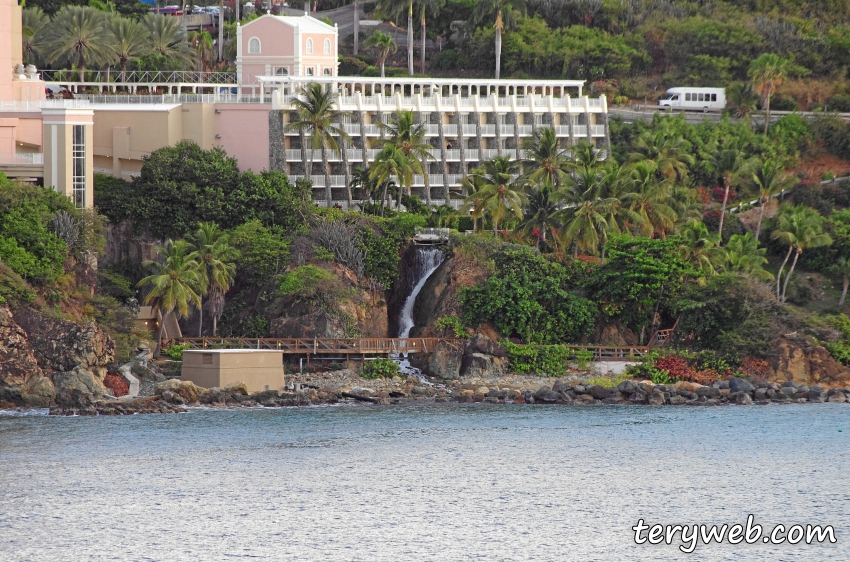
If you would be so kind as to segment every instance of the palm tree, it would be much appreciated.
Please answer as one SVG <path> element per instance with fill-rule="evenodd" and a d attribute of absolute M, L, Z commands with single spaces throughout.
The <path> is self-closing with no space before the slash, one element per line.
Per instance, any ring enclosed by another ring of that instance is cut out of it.
<path fill-rule="evenodd" d="M 823 217 L 814 209 L 801 205 L 794 207 L 785 204 L 780 210 L 778 217 L 777 226 L 771 236 L 780 242 L 788 245 L 789 249 L 777 275 L 777 284 L 776 289 L 777 299 L 785 303 L 788 284 L 799 257 L 805 249 L 831 245 L 833 241 L 829 235 L 823 231 Z M 780 297 L 779 284 L 782 271 L 791 254 L 792 250 L 796 250 L 795 257 L 782 285 L 782 292 Z"/>
<path fill-rule="evenodd" d="M 121 68 L 121 81 L 126 82 L 126 69 L 128 62 L 136 60 L 149 50 L 148 41 L 148 34 L 143 26 L 138 22 L 129 18 L 121 17 L 111 17 L 107 27 L 111 37 L 110 46 Z"/>
<path fill-rule="evenodd" d="M 378 52 L 378 61 L 381 73 L 381 78 L 385 78 L 385 62 L 390 53 L 395 53 L 397 50 L 397 45 L 391 36 L 376 30 L 376 31 L 371 34 L 364 44 L 367 47 L 374 47 Z"/>
<path fill-rule="evenodd" d="M 357 166 L 352 173 L 352 178 L 348 188 L 353 191 L 359 189 L 361 193 L 361 198 L 366 199 L 371 203 L 377 196 L 376 191 L 379 186 L 371 179 L 369 169 Z"/>
<path fill-rule="evenodd" d="M 571 160 L 568 151 L 560 148 L 555 132 L 553 127 L 548 127 L 536 131 L 533 137 L 525 140 L 526 158 L 521 161 L 524 172 L 522 178 L 529 183 L 540 184 L 548 182 L 557 189 L 567 181 L 568 175 L 566 170 L 569 168 Z"/>
<path fill-rule="evenodd" d="M 523 204 L 526 198 L 514 180 L 517 170 L 516 165 L 505 156 L 486 161 L 474 174 L 480 182 L 478 191 L 467 198 L 468 202 L 479 205 L 482 211 L 489 216 L 493 224 L 494 236 L 498 236 L 498 224 L 511 214 L 521 220 L 523 216 Z"/>
<path fill-rule="evenodd" d="M 738 234 L 731 236 L 729 241 L 723 249 L 726 266 L 729 271 L 742 272 L 764 281 L 773 281 L 773 275 L 762 267 L 769 262 L 765 256 L 767 249 L 759 247 L 756 237 L 752 233 L 748 232 L 743 235 Z"/>
<path fill-rule="evenodd" d="M 49 27 L 44 46 L 47 62 L 51 64 L 63 61 L 76 66 L 79 72 L 80 81 L 84 81 L 85 66 L 92 64 L 99 65 L 107 64 L 112 58 L 113 52 L 110 47 L 108 37 L 104 37 L 106 18 L 104 13 L 86 6 L 66 5 L 56 13 Z"/>
<path fill-rule="evenodd" d="M 765 206 L 771 197 L 793 186 L 796 180 L 793 176 L 785 173 L 783 167 L 769 158 L 763 161 L 760 166 L 755 166 L 751 174 L 750 183 L 757 189 L 759 201 L 761 206 L 755 236 L 756 241 L 758 241 L 764 213 Z"/>
<path fill-rule="evenodd" d="M 630 190 L 623 198 L 628 204 L 630 209 L 641 218 L 635 227 L 640 234 L 650 237 L 656 235 L 666 236 L 666 232 L 672 230 L 678 218 L 676 213 L 670 205 L 670 196 L 669 181 L 665 179 L 659 180 L 656 174 L 657 167 L 649 161 L 636 163 L 630 171 Z"/>
<path fill-rule="evenodd" d="M 143 287 L 152 284 L 152 288 L 145 298 L 144 303 L 149 304 L 158 309 L 162 318 L 157 331 L 157 343 L 154 355 L 158 356 L 161 350 L 163 328 L 166 316 L 170 313 L 177 311 L 178 316 L 188 316 L 190 305 L 198 308 L 202 305 L 199 293 L 202 288 L 198 270 L 198 263 L 190 257 L 190 248 L 188 242 L 182 240 L 174 241 L 168 239 L 165 244 L 156 249 L 160 257 L 164 258 L 164 263 L 159 261 L 145 261 L 143 265 L 155 267 L 156 271 L 153 275 L 148 276 L 139 281 L 138 286 Z"/>
<path fill-rule="evenodd" d="M 414 0 L 405 0 L 402 2 L 399 0 L 379 0 L 377 6 L 378 10 L 385 18 L 398 21 L 403 13 L 407 11 L 407 36 L 408 58 L 408 71 L 409 75 L 413 76 L 413 24 Z"/>
<path fill-rule="evenodd" d="M 191 31 L 188 36 L 189 45 L 193 47 L 200 71 L 206 70 L 212 65 L 215 52 L 212 37 L 208 31 Z"/>
<path fill-rule="evenodd" d="M 417 0 L 420 14 L 421 47 L 420 58 L 420 73 L 424 74 L 426 71 L 426 12 L 433 16 L 436 15 L 445 3 L 445 0 Z"/>
<path fill-rule="evenodd" d="M 722 234 L 724 220 L 728 197 L 731 185 L 738 182 L 745 174 L 748 171 L 749 163 L 745 160 L 743 151 L 733 146 L 728 148 L 719 147 L 711 154 L 706 162 L 708 169 L 723 179 L 724 187 L 724 195 L 722 203 L 718 232 Z"/>
<path fill-rule="evenodd" d="M 686 181 L 690 166 L 694 165 L 694 158 L 689 152 L 689 143 L 679 135 L 674 135 L 662 130 L 656 132 L 646 131 L 639 136 L 633 144 L 634 152 L 629 155 L 629 161 L 633 162 L 648 161 L 653 163 L 659 175 L 671 180 Z"/>
<path fill-rule="evenodd" d="M 410 167 L 410 161 L 401 148 L 394 144 L 386 144 L 370 167 L 370 178 L 378 185 L 383 185 L 383 190 L 379 214 L 384 215 L 384 208 L 392 177 L 395 176 L 399 186 L 399 201 L 404 186 L 412 183 L 413 172 Z"/>
<path fill-rule="evenodd" d="M 391 144 L 398 147 L 409 161 L 409 166 L 414 174 L 422 174 L 424 178 L 426 197 L 426 204 L 431 205 L 429 176 L 425 163 L 430 159 L 435 159 L 430 151 L 434 148 L 426 141 L 426 127 L 422 124 L 415 123 L 413 111 L 402 110 L 395 113 L 389 124 L 378 122 L 378 127 L 385 132 L 385 137 L 375 141 L 375 145 L 380 146 Z"/>
<path fill-rule="evenodd" d="M 611 225 L 609 218 L 612 212 L 610 208 L 615 199 L 611 198 L 602 198 L 587 192 L 587 197 L 570 205 L 562 211 L 561 215 L 564 226 L 558 233 L 558 239 L 562 247 L 566 249 L 572 245 L 574 249 L 574 256 L 577 256 L 579 251 L 595 254 L 600 247 L 604 247 L 607 240 Z"/>
<path fill-rule="evenodd" d="M 495 80 L 500 79 L 501 48 L 502 46 L 502 29 L 509 30 L 514 29 L 516 22 L 515 11 L 524 11 L 525 7 L 525 0 L 482 0 L 476 4 L 473 14 L 473 20 L 477 26 L 485 20 L 491 21 L 495 20 L 494 26 L 495 30 Z"/>
<path fill-rule="evenodd" d="M 840 307 L 844 305 L 847 294 L 850 287 L 850 257 L 842 256 L 827 268 L 829 272 L 842 277 L 842 290 L 838 305 Z"/>
<path fill-rule="evenodd" d="M 762 99 L 762 103 L 766 110 L 764 133 L 767 134 L 770 118 L 770 98 L 793 69 L 791 61 L 772 53 L 764 53 L 751 62 L 748 71 L 748 75 L 755 91 L 759 93 Z"/>
<path fill-rule="evenodd" d="M 172 63 L 185 67 L 194 66 L 194 54 L 187 44 L 187 38 L 181 29 L 178 18 L 159 14 L 147 14 L 142 21 L 149 34 L 149 47 L 152 52 L 166 58 Z"/>
<path fill-rule="evenodd" d="M 752 113 L 756 111 L 758 104 L 758 94 L 753 91 L 750 84 L 742 83 L 735 83 L 727 89 L 727 100 L 730 105 L 729 112 L 737 118 L 749 120 Z"/>
<path fill-rule="evenodd" d="M 43 12 L 40 7 L 25 8 L 22 13 L 22 42 L 23 62 L 26 64 L 35 64 L 40 62 L 41 48 L 45 38 L 42 32 L 50 22 L 49 16 Z"/>
<path fill-rule="evenodd" d="M 465 175 L 461 180 L 461 184 L 466 200 L 459 210 L 461 212 L 468 212 L 473 221 L 473 231 L 478 233 L 478 220 L 483 218 L 484 213 L 483 207 L 480 200 L 470 196 L 475 194 L 480 190 L 484 183 L 483 178 L 483 170 L 477 168 L 472 170 L 469 175 Z"/>
<path fill-rule="evenodd" d="M 581 140 L 569 149 L 569 161 L 567 165 L 568 170 L 573 171 L 581 169 L 596 171 L 604 162 L 600 157 L 600 151 L 587 141 Z"/>
<path fill-rule="evenodd" d="M 723 250 L 719 248 L 721 238 L 719 234 L 709 232 L 705 224 L 700 221 L 689 221 L 678 230 L 683 241 L 679 253 L 680 257 L 693 265 L 696 269 L 704 271 L 710 274 L 714 274 L 716 268 L 725 256 Z"/>
<path fill-rule="evenodd" d="M 535 244 L 539 247 L 541 239 L 545 247 L 548 228 L 560 228 L 561 223 L 557 216 L 559 209 L 558 201 L 559 197 L 553 185 L 545 182 L 540 188 L 532 190 L 528 195 L 528 203 L 522 220 L 516 229 L 530 235 L 536 230 L 540 232 Z"/>
<path fill-rule="evenodd" d="M 293 99 L 292 103 L 295 107 L 297 118 L 286 126 L 288 131 L 298 131 L 310 136 L 310 145 L 312 150 L 321 149 L 322 158 L 325 172 L 325 184 L 326 200 L 329 208 L 332 204 L 332 196 L 330 176 L 330 168 L 327 152 L 328 148 L 335 151 L 339 151 L 339 145 L 335 137 L 339 137 L 351 143 L 351 139 L 340 125 L 347 113 L 334 109 L 337 103 L 337 94 L 312 81 L 299 90 L 299 97 Z M 312 164 L 312 156 L 306 173 L 307 179 L 310 179 Z M 349 196 L 348 201 L 350 205 L 350 191 L 348 191 Z"/>
<path fill-rule="evenodd" d="M 220 231 L 218 225 L 212 222 L 204 222 L 199 224 L 197 231 L 193 236 L 189 237 L 194 249 L 189 258 L 197 261 L 201 292 L 209 296 L 207 303 L 213 319 L 213 337 L 217 331 L 217 322 L 223 312 L 224 296 L 234 283 L 236 267 L 234 261 L 239 257 L 239 252 L 229 244 L 227 233 Z M 199 337 L 203 335 L 203 306 L 199 306 Z"/>

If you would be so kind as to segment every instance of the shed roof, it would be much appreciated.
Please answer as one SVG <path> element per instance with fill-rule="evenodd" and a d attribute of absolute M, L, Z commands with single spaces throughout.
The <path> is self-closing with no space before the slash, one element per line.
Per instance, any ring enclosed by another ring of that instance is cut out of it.
<path fill-rule="evenodd" d="M 270 18 L 274 20 L 294 28 L 299 28 L 303 31 L 321 33 L 333 33 L 336 29 L 335 27 L 327 24 L 310 16 L 281 16 L 266 14 L 244 25 L 243 28 L 245 28 L 256 23 Z"/>

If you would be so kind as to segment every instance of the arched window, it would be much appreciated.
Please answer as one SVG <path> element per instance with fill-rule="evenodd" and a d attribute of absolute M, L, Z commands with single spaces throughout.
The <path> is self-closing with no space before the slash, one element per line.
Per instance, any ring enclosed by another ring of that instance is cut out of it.
<path fill-rule="evenodd" d="M 253 36 L 248 43 L 248 54 L 261 54 L 261 44 L 259 38 Z"/>
<path fill-rule="evenodd" d="M 329 68 L 324 68 L 323 71 L 323 76 L 331 76 L 331 69 Z"/>
<path fill-rule="evenodd" d="M 331 43 L 330 39 L 325 39 L 324 42 L 324 54 L 331 54 Z"/>
<path fill-rule="evenodd" d="M 275 74 L 278 76 L 288 76 L 289 74 L 288 68 L 284 67 L 279 67 L 275 70 Z"/>
<path fill-rule="evenodd" d="M 313 54 L 313 42 L 311 38 L 308 38 L 306 44 L 306 54 Z"/>

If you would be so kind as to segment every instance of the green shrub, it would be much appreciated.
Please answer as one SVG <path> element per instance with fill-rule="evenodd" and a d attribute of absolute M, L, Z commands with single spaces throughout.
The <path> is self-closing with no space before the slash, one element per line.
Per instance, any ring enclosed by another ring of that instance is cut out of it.
<path fill-rule="evenodd" d="M 575 356 L 573 350 L 563 345 L 517 345 L 507 340 L 501 343 L 505 348 L 512 372 L 534 374 L 550 377 L 559 377 L 567 374 L 569 360 Z"/>
<path fill-rule="evenodd" d="M 183 351 L 190 348 L 190 344 L 173 344 L 168 348 L 163 350 L 164 355 L 165 354 L 173 360 L 178 361 L 182 361 L 182 355 Z"/>
<path fill-rule="evenodd" d="M 443 333 L 444 337 L 449 336 L 447 337 L 461 338 L 467 335 L 461 322 L 457 316 L 443 316 L 438 319 L 435 324 L 435 328 Z"/>
<path fill-rule="evenodd" d="M 361 372 L 361 376 L 368 379 L 389 378 L 398 375 L 399 371 L 398 364 L 389 359 L 381 358 L 377 358 L 365 363 Z"/>

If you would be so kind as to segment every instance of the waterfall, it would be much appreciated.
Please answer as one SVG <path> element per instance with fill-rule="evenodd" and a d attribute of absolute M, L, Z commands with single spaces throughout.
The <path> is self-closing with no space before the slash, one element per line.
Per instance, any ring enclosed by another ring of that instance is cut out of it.
<path fill-rule="evenodd" d="M 437 248 L 417 248 L 414 258 L 414 274 L 412 277 L 416 282 L 402 309 L 399 319 L 399 338 L 407 338 L 414 325 L 413 316 L 413 309 L 417 296 L 428 279 L 443 261 L 444 257 L 442 251 Z"/>

